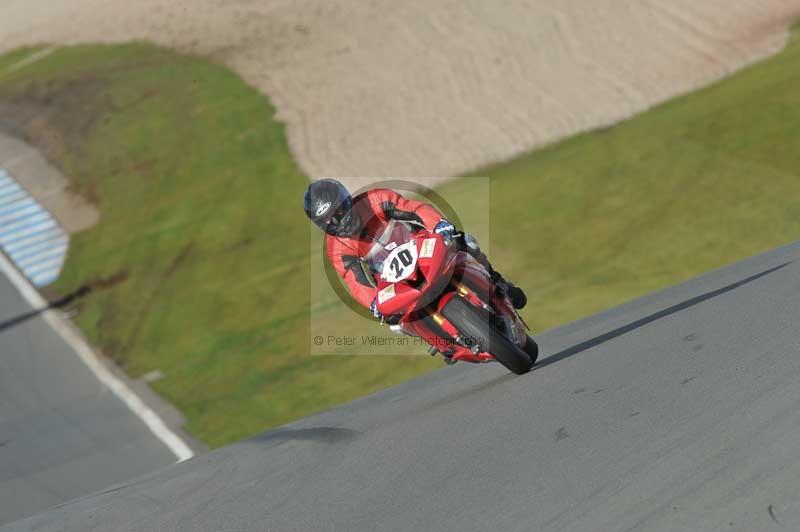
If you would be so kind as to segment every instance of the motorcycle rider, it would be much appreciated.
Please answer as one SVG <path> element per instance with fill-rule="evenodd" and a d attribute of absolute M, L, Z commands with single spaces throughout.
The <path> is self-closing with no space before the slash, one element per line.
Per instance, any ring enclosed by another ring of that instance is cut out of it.
<path fill-rule="evenodd" d="M 304 210 L 309 219 L 326 233 L 326 253 L 329 261 L 346 284 L 351 295 L 361 305 L 371 310 L 376 317 L 383 318 L 377 310 L 376 290 L 374 280 L 363 268 L 362 259 L 390 220 L 395 220 L 421 226 L 440 235 L 448 241 L 459 235 L 452 223 L 430 204 L 405 198 L 393 190 L 385 188 L 375 188 L 362 193 L 353 198 L 344 186 L 336 179 L 321 179 L 311 183 L 304 196 Z M 504 279 L 492 266 L 473 238 L 466 234 L 464 249 L 488 270 L 497 289 L 505 292 L 515 308 L 522 309 L 528 300 L 522 290 Z"/>

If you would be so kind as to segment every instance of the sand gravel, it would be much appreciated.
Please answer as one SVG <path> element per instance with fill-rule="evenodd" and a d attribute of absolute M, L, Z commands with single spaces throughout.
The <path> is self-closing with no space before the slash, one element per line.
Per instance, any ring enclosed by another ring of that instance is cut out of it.
<path fill-rule="evenodd" d="M 0 50 L 24 44 L 148 39 L 184 50 L 213 56 L 239 72 L 244 79 L 269 95 L 288 128 L 289 144 L 304 170 L 311 175 L 448 176 L 506 158 L 579 131 L 612 123 L 664 100 L 710 82 L 778 51 L 786 44 L 789 23 L 800 15 L 800 0 L 303 0 L 4 0 L 0 9 Z"/>

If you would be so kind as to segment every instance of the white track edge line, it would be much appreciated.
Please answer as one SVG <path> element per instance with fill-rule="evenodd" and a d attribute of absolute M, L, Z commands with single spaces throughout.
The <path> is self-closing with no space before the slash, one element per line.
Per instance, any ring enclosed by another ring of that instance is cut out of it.
<path fill-rule="evenodd" d="M 103 365 L 86 342 L 52 310 L 46 310 L 42 313 L 44 319 L 76 353 L 100 382 L 110 389 L 133 413 L 143 421 L 150 431 L 170 449 L 180 462 L 193 457 L 194 453 L 184 441 L 165 424 L 163 420 L 136 395 L 130 388 Z M 42 297 L 8 259 L 4 253 L 0 252 L 0 270 L 11 282 L 27 302 L 35 309 L 44 309 L 48 304 Z"/>
<path fill-rule="evenodd" d="M 48 56 L 56 50 L 56 46 L 50 46 L 37 51 L 7 67 L 5 71 L 7 73 L 11 73 L 24 67 L 34 63 Z"/>

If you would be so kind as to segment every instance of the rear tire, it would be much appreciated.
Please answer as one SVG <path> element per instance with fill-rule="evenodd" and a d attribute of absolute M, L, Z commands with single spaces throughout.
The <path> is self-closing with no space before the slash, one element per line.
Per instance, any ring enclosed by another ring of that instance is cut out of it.
<path fill-rule="evenodd" d="M 526 374 L 533 365 L 530 357 L 522 350 L 491 325 L 488 312 L 482 309 L 477 308 L 461 297 L 456 296 L 451 299 L 441 311 L 442 315 L 457 329 L 466 336 L 479 341 L 484 351 L 493 355 L 495 359 L 512 372 L 518 375 Z"/>
<path fill-rule="evenodd" d="M 537 343 L 529 336 L 527 336 L 526 344 L 525 345 L 524 350 L 530 359 L 533 365 L 537 361 L 539 350 Z"/>

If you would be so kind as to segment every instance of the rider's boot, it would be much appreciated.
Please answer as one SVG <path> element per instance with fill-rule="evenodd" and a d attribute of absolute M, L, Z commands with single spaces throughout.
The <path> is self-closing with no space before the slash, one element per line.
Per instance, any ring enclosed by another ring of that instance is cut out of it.
<path fill-rule="evenodd" d="M 491 272 L 492 280 L 498 290 L 506 294 L 515 309 L 520 309 L 524 308 L 527 302 L 527 297 L 523 290 L 510 282 L 504 279 L 500 273 L 495 270 Z"/>
<path fill-rule="evenodd" d="M 464 234 L 464 241 L 466 245 L 466 251 L 485 267 L 490 274 L 493 283 L 499 290 L 507 295 L 515 309 L 523 309 L 527 302 L 527 298 L 522 289 L 504 279 L 502 275 L 493 268 L 486 255 L 482 252 L 476 239 L 471 234 Z"/>

